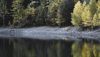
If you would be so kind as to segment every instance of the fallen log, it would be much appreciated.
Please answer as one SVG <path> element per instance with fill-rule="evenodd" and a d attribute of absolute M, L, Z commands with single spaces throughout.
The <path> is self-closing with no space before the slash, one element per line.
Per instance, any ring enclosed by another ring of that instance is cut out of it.
<path fill-rule="evenodd" d="M 15 29 L 5 28 L 1 28 L 0 31 L 0 38 L 11 38 L 9 39 L 16 38 L 25 38 L 32 39 L 47 40 L 75 40 L 88 39 L 100 41 L 100 30 L 88 31 L 80 31 L 75 28 L 73 28 L 73 29 L 68 27 L 66 28 L 58 28 L 44 27 L 36 27 L 32 28 L 20 29 Z"/>

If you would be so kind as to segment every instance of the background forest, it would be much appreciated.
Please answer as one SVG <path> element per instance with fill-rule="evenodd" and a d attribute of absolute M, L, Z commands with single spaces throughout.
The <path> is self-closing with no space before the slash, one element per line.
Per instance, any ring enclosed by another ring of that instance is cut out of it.
<path fill-rule="evenodd" d="M 74 1 L 72 0 L 8 0 L 10 1 L 6 0 L 0 0 L 0 25 L 3 26 L 16 26 L 20 27 L 27 26 L 35 26 L 46 25 L 59 26 L 63 25 L 61 26 L 70 25 L 71 25 L 70 20 L 71 22 L 71 15 L 70 13 L 72 12 L 74 4 Z"/>
<path fill-rule="evenodd" d="M 80 27 L 91 27 L 91 28 L 95 27 L 99 27 L 100 25 L 100 1 L 98 0 L 8 0 L 10 1 L 6 0 L 0 0 L 0 26 L 4 26 L 17 27 L 23 27 L 40 26 L 67 26 L 74 25 Z"/>
<path fill-rule="evenodd" d="M 94 0 L 79 0 L 81 1 L 77 0 L 8 0 L 10 1 L 6 0 L 0 0 L 0 26 L 5 26 L 18 27 L 22 27 L 37 26 L 42 26 L 46 25 L 53 26 L 68 26 L 73 25 L 81 27 L 93 27 L 100 26 L 100 1 Z"/>

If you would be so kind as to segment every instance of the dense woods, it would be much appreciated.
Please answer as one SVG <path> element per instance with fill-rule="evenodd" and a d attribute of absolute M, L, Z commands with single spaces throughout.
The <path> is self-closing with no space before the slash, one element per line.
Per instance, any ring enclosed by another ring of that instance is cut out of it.
<path fill-rule="evenodd" d="M 29 26 L 34 26 L 45 25 L 60 26 L 64 26 L 71 25 L 71 14 L 70 14 L 73 10 L 74 5 L 74 1 L 72 0 L 49 0 L 51 1 L 47 0 L 28 0 L 30 1 L 24 0 L 9 0 L 11 1 L 4 0 L 0 0 L 2 1 L 0 8 L 1 6 L 0 11 L 1 9 L 0 16 L 1 14 L 0 18 L 1 16 L 1 22 L 0 20 L 1 25 L 6 26 L 15 26 L 13 27 L 18 26 L 18 27 Z"/>
<path fill-rule="evenodd" d="M 100 2 L 99 0 L 27 0 L 29 1 L 25 0 L 0 0 L 1 1 L 0 4 L 0 26 L 5 26 L 20 27 L 36 26 L 41 26 L 45 25 L 50 26 L 69 26 L 73 25 L 81 27 L 93 27 L 100 26 L 99 9 L 100 11 L 99 7 L 100 9 L 99 3 L 100 5 L 99 1 Z"/>

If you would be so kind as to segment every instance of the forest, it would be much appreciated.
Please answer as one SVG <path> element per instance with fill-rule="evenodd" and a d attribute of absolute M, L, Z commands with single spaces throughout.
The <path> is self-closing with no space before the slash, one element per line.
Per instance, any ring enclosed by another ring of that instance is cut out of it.
<path fill-rule="evenodd" d="M 0 20 L 1 18 L 0 23 L 0 25 L 3 26 L 10 26 L 17 27 L 15 26 L 19 27 L 32 26 L 38 26 L 42 25 L 41 26 L 45 25 L 56 26 L 62 26 L 71 25 L 71 14 L 70 14 L 73 10 L 74 5 L 74 1 L 70 0 L 69 1 L 65 0 L 66 1 L 62 0 L 54 0 L 56 1 L 50 0 L 51 1 L 47 0 L 8 0 L 10 1 L 6 0 L 1 0 L 0 7 L 1 7 L 0 10 Z"/>
<path fill-rule="evenodd" d="M 0 0 L 0 28 L 25 28 L 41 26 L 60 27 L 58 28 L 65 27 L 77 27 L 85 30 L 89 29 L 89 31 L 100 28 L 100 0 Z M 24 40 L 20 39 L 0 39 L 0 57 L 100 57 L 100 42 L 99 42 L 92 40 L 86 40 L 86 39 L 81 41 L 77 41 L 73 42 L 74 41 L 69 42 L 71 41 L 53 40 L 54 41 L 50 40 L 46 41 L 42 40 L 37 40 L 25 39 Z"/>
<path fill-rule="evenodd" d="M 8 0 L 10 1 L 6 0 L 0 0 L 0 26 L 7 27 L 5 26 L 10 27 L 26 27 L 43 26 L 61 26 L 59 27 L 64 26 L 70 26 L 87 27 L 99 27 L 100 25 L 100 15 L 99 17 L 100 13 L 99 14 L 100 10 L 100 1 L 98 0 L 79 0 L 81 1 L 77 0 Z"/>

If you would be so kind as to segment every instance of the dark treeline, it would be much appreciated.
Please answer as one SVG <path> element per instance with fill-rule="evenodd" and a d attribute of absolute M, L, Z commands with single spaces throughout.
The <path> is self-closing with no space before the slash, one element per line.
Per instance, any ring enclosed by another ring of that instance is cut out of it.
<path fill-rule="evenodd" d="M 16 26 L 20 27 L 31 26 L 48 25 L 57 26 L 67 26 L 71 25 L 71 12 L 73 11 L 74 5 L 74 1 L 72 0 L 8 0 L 10 1 L 6 0 L 0 0 L 0 26 Z"/>

